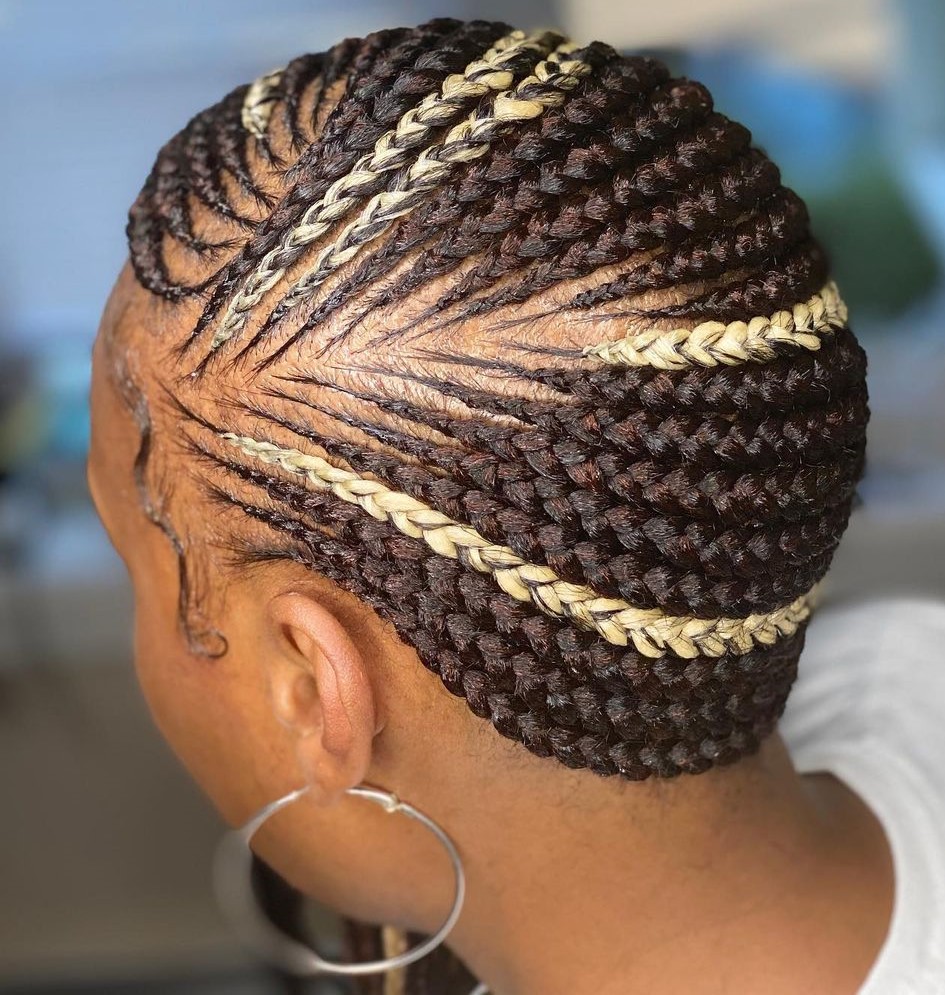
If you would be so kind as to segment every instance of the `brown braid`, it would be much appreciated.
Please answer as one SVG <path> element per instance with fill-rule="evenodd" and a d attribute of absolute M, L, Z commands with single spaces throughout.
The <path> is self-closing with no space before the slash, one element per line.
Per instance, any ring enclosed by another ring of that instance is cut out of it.
<path fill-rule="evenodd" d="M 342 42 L 324 54 L 301 56 L 197 115 L 161 152 L 128 220 L 131 259 L 138 282 L 170 304 L 197 299 L 197 319 L 169 344 L 181 367 L 164 409 L 233 536 L 229 544 L 243 563 L 290 559 L 319 573 L 371 606 L 472 711 L 540 757 L 630 780 L 703 772 L 752 752 L 775 727 L 796 672 L 812 590 L 826 572 L 851 510 L 864 459 L 867 407 L 865 364 L 801 201 L 743 127 L 714 111 L 707 89 L 646 58 L 624 57 L 600 42 L 578 49 L 553 31 L 528 36 L 501 23 L 440 20 Z"/>

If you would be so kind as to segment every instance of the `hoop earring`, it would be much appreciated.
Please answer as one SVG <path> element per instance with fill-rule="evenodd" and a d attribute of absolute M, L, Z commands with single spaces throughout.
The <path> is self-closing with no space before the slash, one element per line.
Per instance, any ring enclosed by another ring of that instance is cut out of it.
<path fill-rule="evenodd" d="M 446 832 L 431 818 L 391 793 L 375 787 L 362 784 L 346 789 L 347 794 L 367 799 L 381 806 L 388 813 L 401 812 L 421 823 L 434 834 L 446 850 L 454 869 L 455 895 L 452 907 L 445 921 L 436 933 L 412 948 L 393 957 L 358 963 L 341 963 L 328 960 L 276 927 L 262 911 L 253 892 L 251 875 L 253 854 L 250 845 L 256 833 L 269 818 L 306 794 L 310 786 L 297 789 L 267 805 L 241 827 L 225 834 L 217 849 L 214 861 L 214 882 L 217 901 L 222 913 L 241 940 L 262 956 L 288 972 L 300 976 L 311 976 L 320 974 L 361 975 L 386 972 L 417 961 L 441 944 L 457 921 L 465 898 L 465 874 L 457 848 Z M 488 991 L 480 984 L 474 991 L 475 995 Z"/>

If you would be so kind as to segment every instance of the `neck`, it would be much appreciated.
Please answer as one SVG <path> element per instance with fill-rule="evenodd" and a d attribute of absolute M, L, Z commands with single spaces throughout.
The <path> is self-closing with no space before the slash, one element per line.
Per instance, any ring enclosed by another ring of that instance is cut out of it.
<path fill-rule="evenodd" d="M 757 755 L 729 768 L 671 782 L 619 783 L 582 772 L 568 772 L 524 790 L 522 784 L 472 793 L 479 804 L 469 840 L 461 840 L 468 877 L 467 905 L 449 944 L 495 995 L 612 995 L 642 990 L 651 995 L 682 991 L 855 992 L 882 945 L 890 916 L 892 872 L 886 840 L 875 818 L 848 789 L 828 775 L 799 777 L 779 737 L 772 737 Z M 490 798 L 488 813 L 481 810 L 482 798 Z"/>

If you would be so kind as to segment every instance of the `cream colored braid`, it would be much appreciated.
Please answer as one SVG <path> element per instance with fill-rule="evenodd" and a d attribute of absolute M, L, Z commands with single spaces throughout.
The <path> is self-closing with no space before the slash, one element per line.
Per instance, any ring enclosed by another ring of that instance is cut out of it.
<path fill-rule="evenodd" d="M 631 642 L 641 654 L 655 659 L 668 651 L 687 660 L 702 655 L 716 658 L 727 652 L 747 653 L 757 644 L 770 645 L 780 637 L 793 634 L 811 612 L 810 597 L 804 594 L 789 605 L 771 612 L 740 618 L 703 619 L 668 615 L 657 609 L 637 609 L 621 599 L 599 597 L 589 586 L 562 581 L 549 567 L 526 562 L 507 546 L 491 543 L 470 525 L 462 524 L 404 493 L 394 491 L 379 482 L 335 466 L 319 456 L 228 432 L 220 437 L 249 456 L 302 477 L 317 490 L 329 491 L 341 500 L 358 505 L 376 519 L 392 523 L 402 533 L 423 540 L 435 553 L 461 561 L 481 573 L 490 574 L 501 589 L 519 602 L 530 602 L 547 614 L 572 621 L 584 629 L 595 630 L 609 643 L 623 646 Z"/>
<path fill-rule="evenodd" d="M 250 85 L 245 95 L 241 113 L 242 125 L 258 140 L 262 140 L 266 133 L 271 115 L 278 98 L 278 88 L 281 81 L 283 69 L 277 69 L 260 77 Z"/>
<path fill-rule="evenodd" d="M 582 348 L 584 354 L 614 365 L 647 366 L 674 371 L 692 365 L 713 366 L 721 364 L 734 365 L 750 361 L 764 361 L 775 357 L 774 344 L 786 342 L 798 347 L 814 351 L 821 347 L 821 335 L 844 326 L 848 318 L 847 308 L 839 295 L 836 284 L 831 281 L 807 301 L 765 317 L 755 317 L 748 321 L 723 322 L 707 321 L 692 328 L 658 329 L 631 332 L 623 339 Z"/>
<path fill-rule="evenodd" d="M 513 76 L 507 65 L 523 51 L 534 51 L 546 56 L 563 40 L 560 34 L 548 31 L 526 36 L 522 30 L 516 30 L 500 39 L 480 58 L 470 63 L 461 74 L 452 74 L 443 81 L 440 92 L 430 94 L 400 119 L 397 124 L 378 139 L 373 150 L 360 158 L 350 172 L 333 183 L 322 197 L 311 205 L 285 240 L 261 258 L 259 265 L 230 303 L 212 340 L 211 349 L 216 349 L 241 329 L 249 313 L 284 275 L 286 268 L 279 260 L 290 250 L 303 248 L 321 237 L 376 186 L 379 175 L 401 168 L 408 162 L 411 150 L 424 141 L 435 129 L 450 124 L 473 101 L 493 91 L 506 91 L 512 86 Z M 254 83 L 247 95 L 243 110 L 243 123 L 258 139 L 260 122 L 264 133 L 271 109 L 265 102 L 272 100 L 272 74 Z"/>

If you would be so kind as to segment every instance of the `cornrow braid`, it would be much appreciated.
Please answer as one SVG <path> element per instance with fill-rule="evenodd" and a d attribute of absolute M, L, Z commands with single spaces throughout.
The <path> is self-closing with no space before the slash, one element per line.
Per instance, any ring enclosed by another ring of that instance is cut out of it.
<path fill-rule="evenodd" d="M 535 66 L 534 73 L 523 80 L 510 92 L 498 92 L 490 113 L 474 114 L 447 132 L 441 143 L 425 148 L 389 189 L 374 195 L 357 218 L 344 227 L 335 242 L 321 251 L 308 271 L 298 279 L 285 298 L 287 308 L 320 285 L 338 268 L 356 255 L 363 244 L 376 238 L 396 219 L 408 213 L 442 182 L 456 164 L 468 162 L 484 155 L 494 137 L 512 122 L 537 117 L 548 107 L 560 105 L 565 94 L 592 67 L 578 58 L 566 58 L 577 46 L 560 45 Z M 217 348 L 230 337 L 232 330 L 225 317 L 211 344 L 211 349 Z M 294 336 L 272 354 L 268 361 L 274 361 L 295 342 Z M 307 244 L 308 234 L 304 232 L 297 237 L 303 246 Z"/>
<path fill-rule="evenodd" d="M 264 142 L 270 118 L 279 98 L 283 69 L 277 69 L 256 79 L 246 91 L 241 110 L 241 120 L 244 128 L 259 142 Z"/>
<path fill-rule="evenodd" d="M 213 291 L 194 329 L 177 350 L 183 355 L 214 320 L 238 286 L 258 264 L 257 254 L 271 251 L 284 237 L 287 226 L 295 224 L 313 199 L 320 197 L 331 183 L 349 170 L 360 154 L 372 147 L 378 136 L 374 129 L 394 123 L 412 103 L 415 91 L 428 92 L 430 76 L 439 74 L 439 67 L 428 68 L 431 55 L 443 47 L 454 60 L 457 52 L 449 44 L 454 38 L 470 47 L 486 28 L 494 38 L 510 29 L 476 21 L 464 26 L 450 19 L 437 19 L 413 30 L 399 29 L 378 32 L 363 39 L 347 39 L 321 55 L 292 61 L 283 72 L 281 85 L 285 95 L 285 118 L 297 160 L 275 178 L 290 187 L 286 195 L 228 264 L 213 276 Z M 312 114 L 317 118 L 334 85 L 344 83 L 346 93 L 328 112 L 317 143 L 304 147 L 303 95 L 313 59 L 320 63 L 319 92 Z"/>
<path fill-rule="evenodd" d="M 639 252 L 675 244 L 695 233 L 705 235 L 704 229 L 734 221 L 745 207 L 739 198 L 747 196 L 754 202 L 774 187 L 776 173 L 760 162 L 768 186 L 762 188 L 751 167 L 758 165 L 758 154 L 754 151 L 732 166 L 737 180 L 731 185 L 725 172 L 705 190 L 696 192 L 692 203 L 677 204 L 678 214 L 668 215 L 655 192 L 655 202 L 640 208 L 632 194 L 628 194 L 627 178 L 618 172 L 613 179 L 621 188 L 620 202 L 615 202 L 610 211 L 601 211 L 598 205 L 581 199 L 578 204 L 558 193 L 559 207 L 553 215 L 535 211 L 521 239 L 514 235 L 503 237 L 479 267 L 470 271 L 453 289 L 410 323 L 417 326 L 459 303 L 459 313 L 439 324 L 439 329 L 528 300 L 561 281 L 577 279 L 591 271 L 620 262 Z M 529 276 L 491 296 L 468 298 L 473 293 L 493 286 L 504 277 L 529 266 Z M 449 246 L 444 253 L 448 258 L 463 258 L 462 248 Z M 740 182 L 739 174 L 747 173 L 746 182 Z M 584 168 L 577 174 L 583 180 Z"/>
<path fill-rule="evenodd" d="M 658 329 L 632 332 L 619 341 L 584 347 L 584 353 L 616 365 L 648 365 L 666 369 L 676 369 L 693 364 L 712 366 L 721 363 L 730 365 L 753 360 L 765 360 L 775 355 L 774 343 L 786 343 L 799 348 L 818 350 L 822 344 L 820 334 L 844 326 L 848 311 L 831 281 L 820 292 L 790 311 L 780 311 L 769 317 L 754 317 L 748 322 L 704 322 L 695 327 L 670 330 Z"/>
<path fill-rule="evenodd" d="M 307 133 L 306 124 L 301 113 L 301 103 L 304 95 L 311 91 L 313 96 L 311 118 L 316 115 L 321 107 L 326 85 L 331 86 L 332 65 L 327 65 L 324 54 L 303 56 L 291 61 L 279 74 L 278 90 L 273 95 L 276 99 L 276 105 L 268 119 L 271 124 L 273 114 L 278 113 L 281 104 L 281 112 L 278 116 L 288 137 L 289 148 L 297 152 L 305 147 Z M 273 169 L 284 169 L 287 163 L 280 157 L 276 157 L 272 150 L 270 134 L 268 130 L 257 143 L 257 148 L 262 148 L 263 154 Z"/>
<path fill-rule="evenodd" d="M 754 526 L 706 524 L 696 528 L 691 521 L 651 515 L 641 522 L 618 505 L 601 506 L 588 490 L 569 491 L 563 485 L 536 495 L 523 474 L 513 479 L 506 473 L 501 486 L 486 491 L 480 487 L 481 459 L 473 472 L 465 472 L 465 460 L 442 453 L 441 447 L 399 436 L 392 442 L 409 454 L 429 457 L 428 462 L 450 472 L 448 478 L 402 462 L 393 455 L 365 450 L 330 438 L 304 425 L 257 408 L 252 413 L 317 444 L 361 473 L 367 472 L 451 518 L 465 520 L 491 542 L 506 542 L 519 557 L 548 566 L 565 581 L 592 587 L 605 597 L 620 598 L 635 605 L 675 613 L 694 611 L 703 616 L 770 611 L 808 591 L 822 574 L 850 508 L 849 499 L 814 522 L 775 522 L 763 531 Z M 379 430 L 374 437 L 389 443 L 392 436 Z"/>
<path fill-rule="evenodd" d="M 550 569 L 522 561 L 510 548 L 489 543 L 473 528 L 454 521 L 405 494 L 391 491 L 384 485 L 335 466 L 320 457 L 226 432 L 222 437 L 264 463 L 273 463 L 290 472 L 304 476 L 314 487 L 328 489 L 340 499 L 361 505 L 372 517 L 390 521 L 403 533 L 422 538 L 436 553 L 456 559 L 482 573 L 490 573 L 500 588 L 516 600 L 531 602 L 546 613 L 572 620 L 581 627 L 596 630 L 606 641 L 625 646 L 630 640 L 643 655 L 659 657 L 669 650 L 684 659 L 699 655 L 720 656 L 729 646 L 745 653 L 757 643 L 770 643 L 780 635 L 793 633 L 810 612 L 806 596 L 776 611 L 743 619 L 710 619 L 680 618 L 632 607 L 617 599 L 604 599 L 588 588 L 560 581 Z"/>
<path fill-rule="evenodd" d="M 595 443 L 596 433 L 602 430 L 624 452 L 636 445 L 670 467 L 684 465 L 689 454 L 676 458 L 666 444 L 680 429 L 649 417 L 652 432 L 640 433 L 638 417 L 612 429 L 583 417 L 576 429 L 561 420 L 558 432 L 506 429 L 489 454 L 468 435 L 463 446 L 435 444 L 363 418 L 346 415 L 345 420 L 393 452 L 376 452 L 336 439 L 299 421 L 250 405 L 249 412 L 261 419 L 287 428 L 363 473 L 367 472 L 452 517 L 467 520 L 492 541 L 507 542 L 522 557 L 549 565 L 569 581 L 589 584 L 608 596 L 619 596 L 642 607 L 712 615 L 770 610 L 807 591 L 822 571 L 850 510 L 851 495 L 826 508 L 813 520 L 768 513 L 768 526 L 760 528 L 754 512 L 744 513 L 744 502 L 729 502 L 736 514 L 718 515 L 697 524 L 692 513 L 683 516 L 655 515 L 594 494 L 593 460 L 607 451 Z M 865 398 L 843 413 L 832 439 L 833 413 L 808 418 L 812 434 L 824 436 L 820 459 L 813 445 L 805 453 L 806 464 L 795 458 L 794 473 L 810 476 L 812 463 L 845 459 L 847 449 L 862 457 L 850 423 L 862 418 Z M 714 454 L 715 447 L 741 454 L 740 467 L 753 462 L 742 439 L 725 419 L 701 426 L 689 418 L 681 431 L 704 435 L 705 450 Z M 387 410 L 423 420 L 423 412 L 406 402 L 386 403 L 360 395 Z M 398 459 L 399 451 L 443 472 L 437 474 Z M 277 392 L 275 396 L 331 413 L 330 408 Z M 581 486 L 575 489 L 567 467 L 582 466 Z M 743 493 L 753 480 L 742 473 L 736 485 Z M 529 482 L 536 471 L 542 478 L 540 494 Z M 435 423 L 448 435 L 451 427 L 447 418 Z M 778 463 L 778 456 L 772 452 L 760 464 Z"/>
<path fill-rule="evenodd" d="M 607 125 L 615 113 L 648 93 L 648 87 L 668 76 L 664 66 L 644 59 L 641 65 L 616 66 L 609 63 L 604 66 L 605 77 L 592 93 L 578 93 L 573 100 L 524 125 L 515 145 L 501 150 L 483 164 L 473 163 L 463 175 L 444 185 L 429 202 L 417 208 L 375 253 L 364 260 L 351 278 L 334 289 L 299 329 L 300 336 L 324 323 L 349 295 L 386 275 L 408 253 L 429 239 L 431 230 L 444 233 L 438 244 L 426 246 L 422 258 L 398 284 L 379 296 L 379 302 L 388 305 L 404 299 L 434 277 L 441 276 L 460 266 L 466 256 L 480 252 L 537 211 L 536 195 L 544 201 L 562 196 L 564 176 L 552 183 L 542 176 L 561 154 L 570 158 L 588 132 Z M 696 103 L 692 113 L 702 113 L 704 102 L 692 101 L 693 89 L 674 86 L 666 99 L 679 102 L 676 120 L 681 124 L 688 120 L 689 103 Z M 269 315 L 245 351 L 250 351 L 286 311 L 280 303 Z M 530 184 L 506 196 L 516 211 L 502 214 L 496 202 L 512 184 Z M 379 304 L 369 303 L 357 317 L 357 324 L 366 319 Z M 585 181 L 583 169 L 573 180 L 576 189 Z M 586 89 L 587 76 L 579 84 L 577 90 Z M 574 103 L 587 104 L 585 109 L 574 109 Z"/>
<path fill-rule="evenodd" d="M 462 74 L 452 74 L 444 80 L 440 94 L 429 95 L 400 119 L 396 128 L 386 131 L 377 141 L 372 151 L 361 157 L 349 172 L 334 182 L 320 199 L 306 209 L 299 222 L 282 244 L 267 254 L 240 293 L 233 298 L 210 346 L 215 349 L 241 328 L 248 313 L 281 278 L 306 247 L 323 235 L 357 203 L 376 191 L 383 173 L 400 168 L 408 162 L 409 152 L 427 138 L 435 129 L 451 123 L 467 104 L 491 91 L 509 88 L 513 77 L 514 60 L 523 53 L 541 52 L 547 54 L 558 37 L 548 32 L 528 37 L 518 30 L 502 37 L 482 57 L 470 63 Z M 286 310 L 305 292 L 298 287 L 283 299 L 281 306 Z"/>
<path fill-rule="evenodd" d="M 181 459 L 193 460 L 237 563 L 289 560 L 317 572 L 371 606 L 473 712 L 538 756 L 628 780 L 698 773 L 748 754 L 774 729 L 794 677 L 809 612 L 853 507 L 864 458 L 868 406 L 864 356 L 803 204 L 744 128 L 715 110 L 708 90 L 648 58 L 623 56 L 599 42 L 579 48 L 554 30 L 528 35 L 501 22 L 441 20 L 349 40 L 266 74 L 193 119 L 162 151 L 129 217 L 130 258 L 141 286 L 173 304 L 188 299 L 200 314 L 169 343 L 182 373 L 166 384 L 171 403 L 154 409 L 154 438 L 182 439 Z"/>

